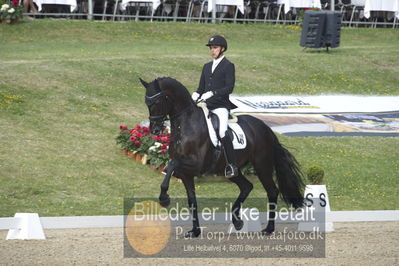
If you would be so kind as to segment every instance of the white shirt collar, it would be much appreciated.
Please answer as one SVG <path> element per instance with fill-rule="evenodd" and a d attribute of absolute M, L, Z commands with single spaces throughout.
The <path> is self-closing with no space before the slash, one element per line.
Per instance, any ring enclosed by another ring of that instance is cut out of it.
<path fill-rule="evenodd" d="M 212 74 L 216 68 L 221 61 L 222 61 L 225 56 L 223 55 L 217 59 L 215 59 L 213 60 L 212 69 Z"/>

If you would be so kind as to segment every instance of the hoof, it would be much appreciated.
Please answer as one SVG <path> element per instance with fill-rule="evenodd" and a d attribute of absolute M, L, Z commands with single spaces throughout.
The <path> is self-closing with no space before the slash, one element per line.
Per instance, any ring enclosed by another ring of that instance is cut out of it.
<path fill-rule="evenodd" d="M 239 220 L 234 220 L 233 222 L 234 228 L 238 231 L 242 229 L 244 224 L 244 223 L 241 219 Z"/>
<path fill-rule="evenodd" d="M 201 234 L 201 230 L 199 229 L 194 230 L 189 231 L 185 234 L 185 238 L 196 238 Z"/>
<path fill-rule="evenodd" d="M 166 208 L 167 207 L 170 205 L 170 197 L 167 195 L 163 197 L 159 197 L 159 202 L 161 206 Z"/>
<path fill-rule="evenodd" d="M 268 225 L 265 229 L 262 230 L 262 234 L 265 235 L 271 235 L 275 230 L 274 225 L 272 226 Z"/>

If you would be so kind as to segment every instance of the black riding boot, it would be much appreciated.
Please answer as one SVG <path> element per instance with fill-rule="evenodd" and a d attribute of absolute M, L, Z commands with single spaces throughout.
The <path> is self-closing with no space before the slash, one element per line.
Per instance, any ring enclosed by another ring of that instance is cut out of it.
<path fill-rule="evenodd" d="M 225 137 L 221 139 L 221 142 L 224 148 L 227 164 L 225 171 L 225 177 L 230 178 L 234 177 L 238 175 L 238 169 L 236 165 L 236 161 L 232 141 L 228 135 L 225 136 Z"/>

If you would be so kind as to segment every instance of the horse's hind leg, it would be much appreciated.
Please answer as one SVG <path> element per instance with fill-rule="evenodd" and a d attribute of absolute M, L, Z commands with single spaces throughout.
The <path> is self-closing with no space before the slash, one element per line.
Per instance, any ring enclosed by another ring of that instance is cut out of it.
<path fill-rule="evenodd" d="M 243 226 L 243 221 L 241 220 L 240 213 L 240 209 L 242 204 L 246 199 L 253 188 L 253 184 L 245 178 L 245 177 L 240 170 L 238 176 L 228 179 L 231 181 L 236 184 L 239 188 L 240 189 L 240 193 L 238 197 L 234 203 L 232 207 L 232 222 L 236 230 L 241 230 Z"/>
<path fill-rule="evenodd" d="M 263 160 L 263 162 L 258 162 L 258 164 L 255 163 L 255 170 L 258 176 L 258 177 L 267 193 L 268 199 L 268 208 L 269 214 L 267 227 L 262 231 L 263 233 L 270 234 L 275 231 L 275 219 L 277 207 L 277 202 L 279 191 L 273 179 L 273 165 L 264 162 L 269 160 Z"/>

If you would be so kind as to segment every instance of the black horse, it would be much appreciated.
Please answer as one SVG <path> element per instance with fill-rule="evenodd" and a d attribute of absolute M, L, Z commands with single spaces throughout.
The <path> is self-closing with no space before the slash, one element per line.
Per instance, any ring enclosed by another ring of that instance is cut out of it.
<path fill-rule="evenodd" d="M 187 193 L 189 207 L 192 211 L 193 225 L 192 230 L 186 233 L 186 237 L 198 237 L 201 232 L 198 218 L 197 205 L 194 182 L 194 176 L 198 176 L 211 171 L 217 173 L 223 172 L 226 163 L 224 156 L 220 156 L 215 165 L 215 149 L 209 136 L 204 113 L 193 101 L 187 89 L 179 82 L 171 78 L 159 78 L 149 83 L 140 79 L 146 90 L 145 102 L 149 109 L 150 129 L 152 133 L 158 134 L 163 130 L 165 120 L 169 117 L 171 125 L 171 139 L 169 150 L 171 160 L 168 165 L 166 175 L 161 185 L 160 204 L 165 207 L 170 204 L 170 199 L 167 193 L 170 179 L 172 175 L 182 180 Z M 266 234 L 272 233 L 275 228 L 275 211 L 277 207 L 277 199 L 280 191 L 285 202 L 296 208 L 303 207 L 303 188 L 302 175 L 298 163 L 292 154 L 280 144 L 279 140 L 270 128 L 260 120 L 248 115 L 239 115 L 238 122 L 247 136 L 247 148 L 239 150 L 235 150 L 238 167 L 242 167 L 249 163 L 253 165 L 257 175 L 268 195 L 269 219 L 267 226 L 262 232 Z M 252 184 L 239 170 L 239 176 L 228 179 L 239 187 L 240 194 L 232 206 L 232 222 L 237 231 L 243 227 L 243 222 L 240 217 L 240 210 L 241 206 L 253 188 Z M 274 170 L 276 174 L 278 187 L 273 179 Z"/>

